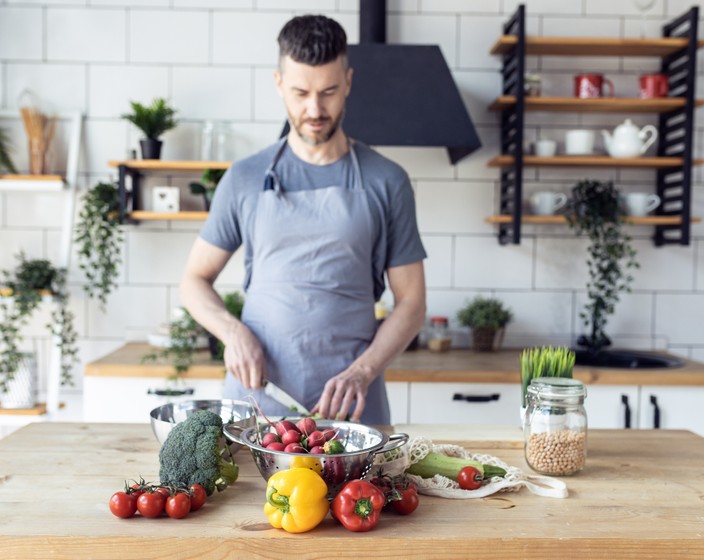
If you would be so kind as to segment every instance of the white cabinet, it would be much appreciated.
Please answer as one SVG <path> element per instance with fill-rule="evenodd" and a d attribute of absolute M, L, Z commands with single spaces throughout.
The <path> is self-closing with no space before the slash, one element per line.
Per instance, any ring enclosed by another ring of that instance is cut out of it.
<path fill-rule="evenodd" d="M 386 390 L 390 408 L 391 425 L 409 423 L 409 382 L 386 382 Z"/>
<path fill-rule="evenodd" d="M 177 402 L 186 400 L 221 399 L 224 388 L 224 379 L 201 379 L 185 380 L 183 387 L 194 391 L 180 396 L 164 396 L 153 393 L 155 390 L 167 388 L 165 380 L 160 378 L 145 378 L 85 376 L 83 386 L 83 394 L 84 420 L 88 422 L 113 422 L 146 423 L 150 421 L 149 413 L 153 409 L 169 402 Z"/>
<path fill-rule="evenodd" d="M 409 418 L 410 423 L 454 423 L 480 425 L 495 424 L 520 424 L 521 389 L 519 384 L 459 383 L 410 383 Z"/>
<path fill-rule="evenodd" d="M 686 429 L 704 436 L 704 387 L 665 386 L 642 386 L 640 397 L 640 414 L 639 427 L 647 429 L 657 428 L 670 429 Z"/>
<path fill-rule="evenodd" d="M 587 395 L 585 401 L 585 408 L 587 412 L 588 424 L 590 428 L 620 429 L 638 427 L 639 411 L 639 388 L 635 386 L 627 386 L 587 385 Z"/>

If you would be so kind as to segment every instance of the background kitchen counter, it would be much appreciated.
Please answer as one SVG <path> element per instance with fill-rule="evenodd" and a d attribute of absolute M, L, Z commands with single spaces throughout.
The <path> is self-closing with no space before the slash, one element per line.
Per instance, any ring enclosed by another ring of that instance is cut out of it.
<path fill-rule="evenodd" d="M 520 383 L 520 349 L 508 349 L 490 353 L 479 353 L 468 350 L 452 350 L 446 353 L 435 353 L 425 350 L 412 351 L 403 353 L 387 368 L 385 376 L 387 382 L 442 382 L 465 383 Z M 637 370 L 609 368 L 575 367 L 573 376 L 591 385 L 654 385 L 677 386 L 704 386 L 704 364 L 683 358 L 685 365 L 681 368 Z M 85 376 L 124 377 L 143 377 L 162 378 L 173 375 L 173 367 L 165 363 L 142 363 L 143 356 L 154 351 L 153 347 L 145 343 L 129 343 L 100 359 L 85 365 Z M 185 377 L 192 379 L 222 379 L 225 371 L 222 363 L 211 361 L 207 352 L 197 352 L 194 364 Z"/>
<path fill-rule="evenodd" d="M 233 487 L 211 497 L 204 508 L 184 519 L 117 519 L 109 513 L 108 500 L 112 493 L 121 489 L 125 478 L 157 479 L 159 446 L 148 424 L 50 424 L 29 424 L 0 442 L 0 547 L 4 558 L 43 559 L 168 558 L 301 557 L 403 557 L 584 558 L 704 557 L 702 502 L 704 498 L 704 439 L 685 431 L 589 431 L 589 457 L 583 472 L 565 479 L 571 495 L 566 499 L 541 498 L 525 490 L 474 500 L 452 500 L 422 496 L 419 509 L 408 518 L 387 513 L 373 532 L 351 534 L 329 517 L 314 531 L 296 536 L 271 528 L 262 510 L 265 484 L 246 450 L 237 454 L 241 477 Z M 455 426 L 397 426 L 417 435 L 430 435 L 436 441 L 458 442 L 473 451 L 489 453 L 528 472 L 524 459 L 518 428 Z"/>

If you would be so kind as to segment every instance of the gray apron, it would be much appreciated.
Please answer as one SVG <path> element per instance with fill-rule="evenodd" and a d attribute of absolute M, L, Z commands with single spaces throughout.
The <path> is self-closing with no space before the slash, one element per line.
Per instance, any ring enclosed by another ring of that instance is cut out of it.
<path fill-rule="evenodd" d="M 327 381 L 344 370 L 369 346 L 376 332 L 374 305 L 372 262 L 372 218 L 355 150 L 350 148 L 355 184 L 350 188 L 334 185 L 318 189 L 285 191 L 274 169 L 286 146 L 283 140 L 269 168 L 258 200 L 252 238 L 253 260 L 242 320 L 258 338 L 264 349 L 268 378 L 310 409 L 318 402 Z M 383 373 L 369 386 L 362 422 L 369 424 L 389 424 L 390 418 Z M 262 390 L 245 389 L 232 375 L 227 375 L 225 389 L 226 398 L 241 398 L 252 393 L 266 414 L 279 415 L 291 414 L 284 406 L 266 396 Z"/>

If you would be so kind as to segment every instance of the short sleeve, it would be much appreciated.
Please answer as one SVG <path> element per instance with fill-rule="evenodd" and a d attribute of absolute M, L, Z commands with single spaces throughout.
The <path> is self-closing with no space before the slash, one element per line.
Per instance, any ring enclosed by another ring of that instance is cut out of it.
<path fill-rule="evenodd" d="M 237 208 L 238 208 L 233 169 L 229 168 L 219 183 L 212 200 L 210 210 L 207 218 L 199 233 L 200 237 L 209 243 L 229 252 L 235 252 L 242 243 L 241 226 Z"/>
<path fill-rule="evenodd" d="M 393 189 L 387 219 L 387 244 L 385 269 L 417 262 L 427 257 L 418 231 L 414 193 L 408 175 L 404 172 L 403 177 L 399 184 Z"/>

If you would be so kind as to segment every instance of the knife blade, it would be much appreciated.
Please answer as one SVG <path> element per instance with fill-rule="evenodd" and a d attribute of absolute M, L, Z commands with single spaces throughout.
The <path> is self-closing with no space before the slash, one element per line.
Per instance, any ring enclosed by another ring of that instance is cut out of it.
<path fill-rule="evenodd" d="M 285 391 L 270 381 L 266 380 L 264 387 L 264 393 L 281 404 L 290 409 L 294 409 L 298 412 L 304 414 L 310 414 L 309 410 Z"/>

